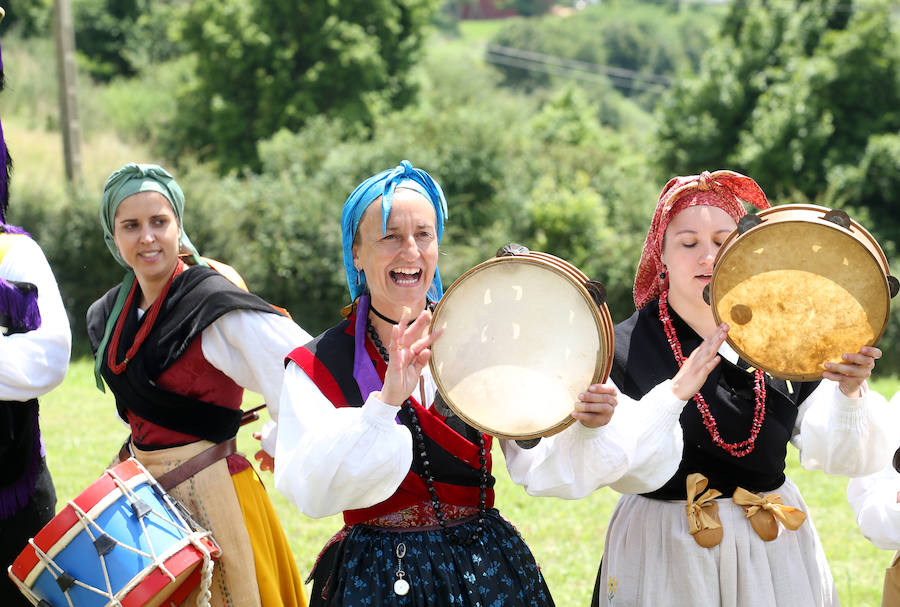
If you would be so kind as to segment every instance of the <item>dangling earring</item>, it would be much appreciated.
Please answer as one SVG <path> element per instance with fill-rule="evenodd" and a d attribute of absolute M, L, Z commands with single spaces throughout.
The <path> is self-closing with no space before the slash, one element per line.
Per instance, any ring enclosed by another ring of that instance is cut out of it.
<path fill-rule="evenodd" d="M 659 275 L 658 279 L 658 283 L 659 291 L 662 292 L 667 290 L 668 283 L 667 276 L 667 271 L 664 267 Z"/>

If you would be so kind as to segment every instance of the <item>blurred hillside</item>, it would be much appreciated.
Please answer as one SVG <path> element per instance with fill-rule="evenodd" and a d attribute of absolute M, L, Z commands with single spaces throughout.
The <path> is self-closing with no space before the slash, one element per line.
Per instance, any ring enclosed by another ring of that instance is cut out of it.
<path fill-rule="evenodd" d="M 748 173 L 762 185 L 774 203 L 809 202 L 843 208 L 874 232 L 892 259 L 899 239 L 895 199 L 900 187 L 900 66 L 896 7 L 881 1 L 744 1 L 725 4 L 614 1 L 536 16 L 489 21 L 458 21 L 457 3 L 403 0 L 366 13 L 363 3 L 293 2 L 286 0 L 73 0 L 79 56 L 78 88 L 84 159 L 83 182 L 69 187 L 63 175 L 49 0 L 32 0 L 18 12 L 16 2 L 6 2 L 11 17 L 0 26 L 8 88 L 0 98 L 0 115 L 15 163 L 10 219 L 32 231 L 49 256 L 71 315 L 77 350 L 86 352 L 83 321 L 87 306 L 120 278 L 122 272 L 106 251 L 95 212 L 105 176 L 128 161 L 159 162 L 173 171 L 188 196 L 186 229 L 204 254 L 233 264 L 258 294 L 285 308 L 313 334 L 334 323 L 347 298 L 340 253 L 339 215 L 343 200 L 360 180 L 405 158 L 436 176 L 451 206 L 440 263 L 445 284 L 511 240 L 564 257 L 607 286 L 614 320 L 630 315 L 633 273 L 658 193 L 670 176 L 726 167 Z M 900 373 L 895 318 L 882 345 L 888 354 L 881 367 Z"/>

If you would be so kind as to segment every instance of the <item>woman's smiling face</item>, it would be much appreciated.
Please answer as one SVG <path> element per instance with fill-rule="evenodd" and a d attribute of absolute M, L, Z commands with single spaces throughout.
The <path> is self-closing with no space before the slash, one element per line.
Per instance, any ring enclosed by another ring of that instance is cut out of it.
<path fill-rule="evenodd" d="M 151 281 L 168 280 L 177 264 L 179 249 L 180 229 L 172 206 L 166 197 L 156 191 L 145 191 L 127 197 L 119 205 L 116 211 L 114 221 L 114 240 L 119 252 L 128 265 L 132 267 L 138 279 Z"/>
<path fill-rule="evenodd" d="M 365 212 L 359 226 L 353 247 L 353 261 L 357 268 L 364 271 L 373 305 L 382 313 L 394 319 L 398 319 L 404 306 L 409 307 L 414 315 L 424 308 L 426 294 L 432 282 L 436 269 L 438 254 L 438 247 L 435 211 L 430 202 L 419 193 L 409 189 L 397 188 L 394 193 L 386 230 L 382 233 L 381 198 L 376 199 Z"/>

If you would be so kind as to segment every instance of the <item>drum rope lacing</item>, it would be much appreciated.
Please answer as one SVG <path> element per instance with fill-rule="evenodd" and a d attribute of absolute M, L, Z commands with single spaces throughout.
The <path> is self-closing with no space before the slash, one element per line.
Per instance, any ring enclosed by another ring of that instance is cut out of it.
<path fill-rule="evenodd" d="M 122 607 L 120 599 L 145 578 L 137 576 L 123 588 L 113 591 L 105 556 L 114 547 L 120 547 L 153 561 L 144 571 L 157 568 L 174 583 L 177 579 L 165 566 L 165 561 L 182 549 L 183 545 L 175 544 L 158 556 L 146 527 L 144 517 L 135 512 L 148 545 L 149 553 L 121 542 L 110 536 L 76 503 L 70 500 L 68 504 L 76 515 L 82 528 L 96 547 L 99 539 L 107 548 L 104 552 L 98 547 L 98 554 L 106 586 L 105 590 L 89 585 L 70 575 L 36 544 L 33 537 L 28 541 L 37 556 L 60 587 L 70 607 L 75 607 L 68 590 L 74 585 L 109 599 L 108 605 Z M 203 556 L 203 567 L 200 590 L 197 599 L 197 607 L 209 607 L 211 596 L 210 590 L 213 565 L 211 553 L 201 540 L 210 536 L 210 532 L 189 523 L 182 517 L 170 496 L 161 487 L 153 489 L 164 502 L 179 523 L 161 515 L 148 505 L 145 515 L 152 515 L 161 525 L 176 529 L 185 535 L 184 539 L 196 548 Z M 146 504 L 112 469 L 106 471 L 122 494 L 134 508 L 137 503 Z M 33 596 L 32 590 L 16 579 L 12 578 L 27 597 Z M 156 484 L 145 469 L 140 466 L 150 486 Z M 96 537 L 92 530 L 99 533 Z"/>
<path fill-rule="evenodd" d="M 704 398 L 699 391 L 692 397 L 702 417 L 703 424 L 715 444 L 734 457 L 743 457 L 751 453 L 755 447 L 755 442 L 761 429 L 765 416 L 766 389 L 763 371 L 758 369 L 754 371 L 755 380 L 754 385 L 755 402 L 754 415 L 751 427 L 750 435 L 746 440 L 735 443 L 727 443 L 719 434 L 717 424 Z M 671 319 L 667 303 L 668 290 L 664 290 L 660 295 L 659 302 L 659 318 L 663 325 L 666 336 L 679 368 L 683 366 L 685 358 Z"/>
<path fill-rule="evenodd" d="M 446 523 L 434 482 L 430 467 L 430 462 L 427 456 L 424 434 L 417 413 L 408 398 L 403 404 L 409 413 L 416 440 L 416 446 L 422 459 L 423 469 L 426 485 L 430 495 L 435 517 L 442 531 L 446 533 L 452 529 L 446 527 Z M 484 514 L 486 510 L 487 469 L 485 441 L 482 433 L 478 431 L 479 463 L 480 467 L 479 502 L 476 529 L 465 539 L 460 538 L 454 526 L 452 538 L 457 544 L 468 545 L 477 541 L 483 532 L 484 528 Z M 389 354 L 371 323 L 367 318 L 367 331 L 376 349 L 385 363 L 389 363 Z"/>

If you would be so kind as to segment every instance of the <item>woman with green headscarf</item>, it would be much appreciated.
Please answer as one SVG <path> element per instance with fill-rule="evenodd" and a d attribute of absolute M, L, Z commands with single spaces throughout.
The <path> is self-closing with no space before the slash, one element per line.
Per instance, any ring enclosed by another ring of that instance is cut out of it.
<path fill-rule="evenodd" d="M 231 283 L 202 259 L 183 228 L 184 193 L 169 173 L 159 166 L 130 163 L 112 174 L 105 184 L 99 212 L 105 240 L 114 258 L 127 269 L 124 280 L 93 304 L 88 311 L 88 332 L 95 355 L 99 388 L 103 379 L 115 395 L 118 413 L 131 427 L 131 436 L 119 457 L 135 456 L 218 542 L 224 553 L 216 564 L 211 587 L 213 605 L 277 607 L 306 605 L 302 583 L 283 531 L 262 484 L 247 459 L 235 452 L 235 438 L 242 416 L 240 408 L 244 387 L 264 395 L 273 418 L 277 418 L 284 355 L 310 338 L 308 334 L 270 304 Z M 256 576 L 246 575 L 248 563 L 255 566 Z M 184 604 L 193 604 L 193 593 Z"/>

